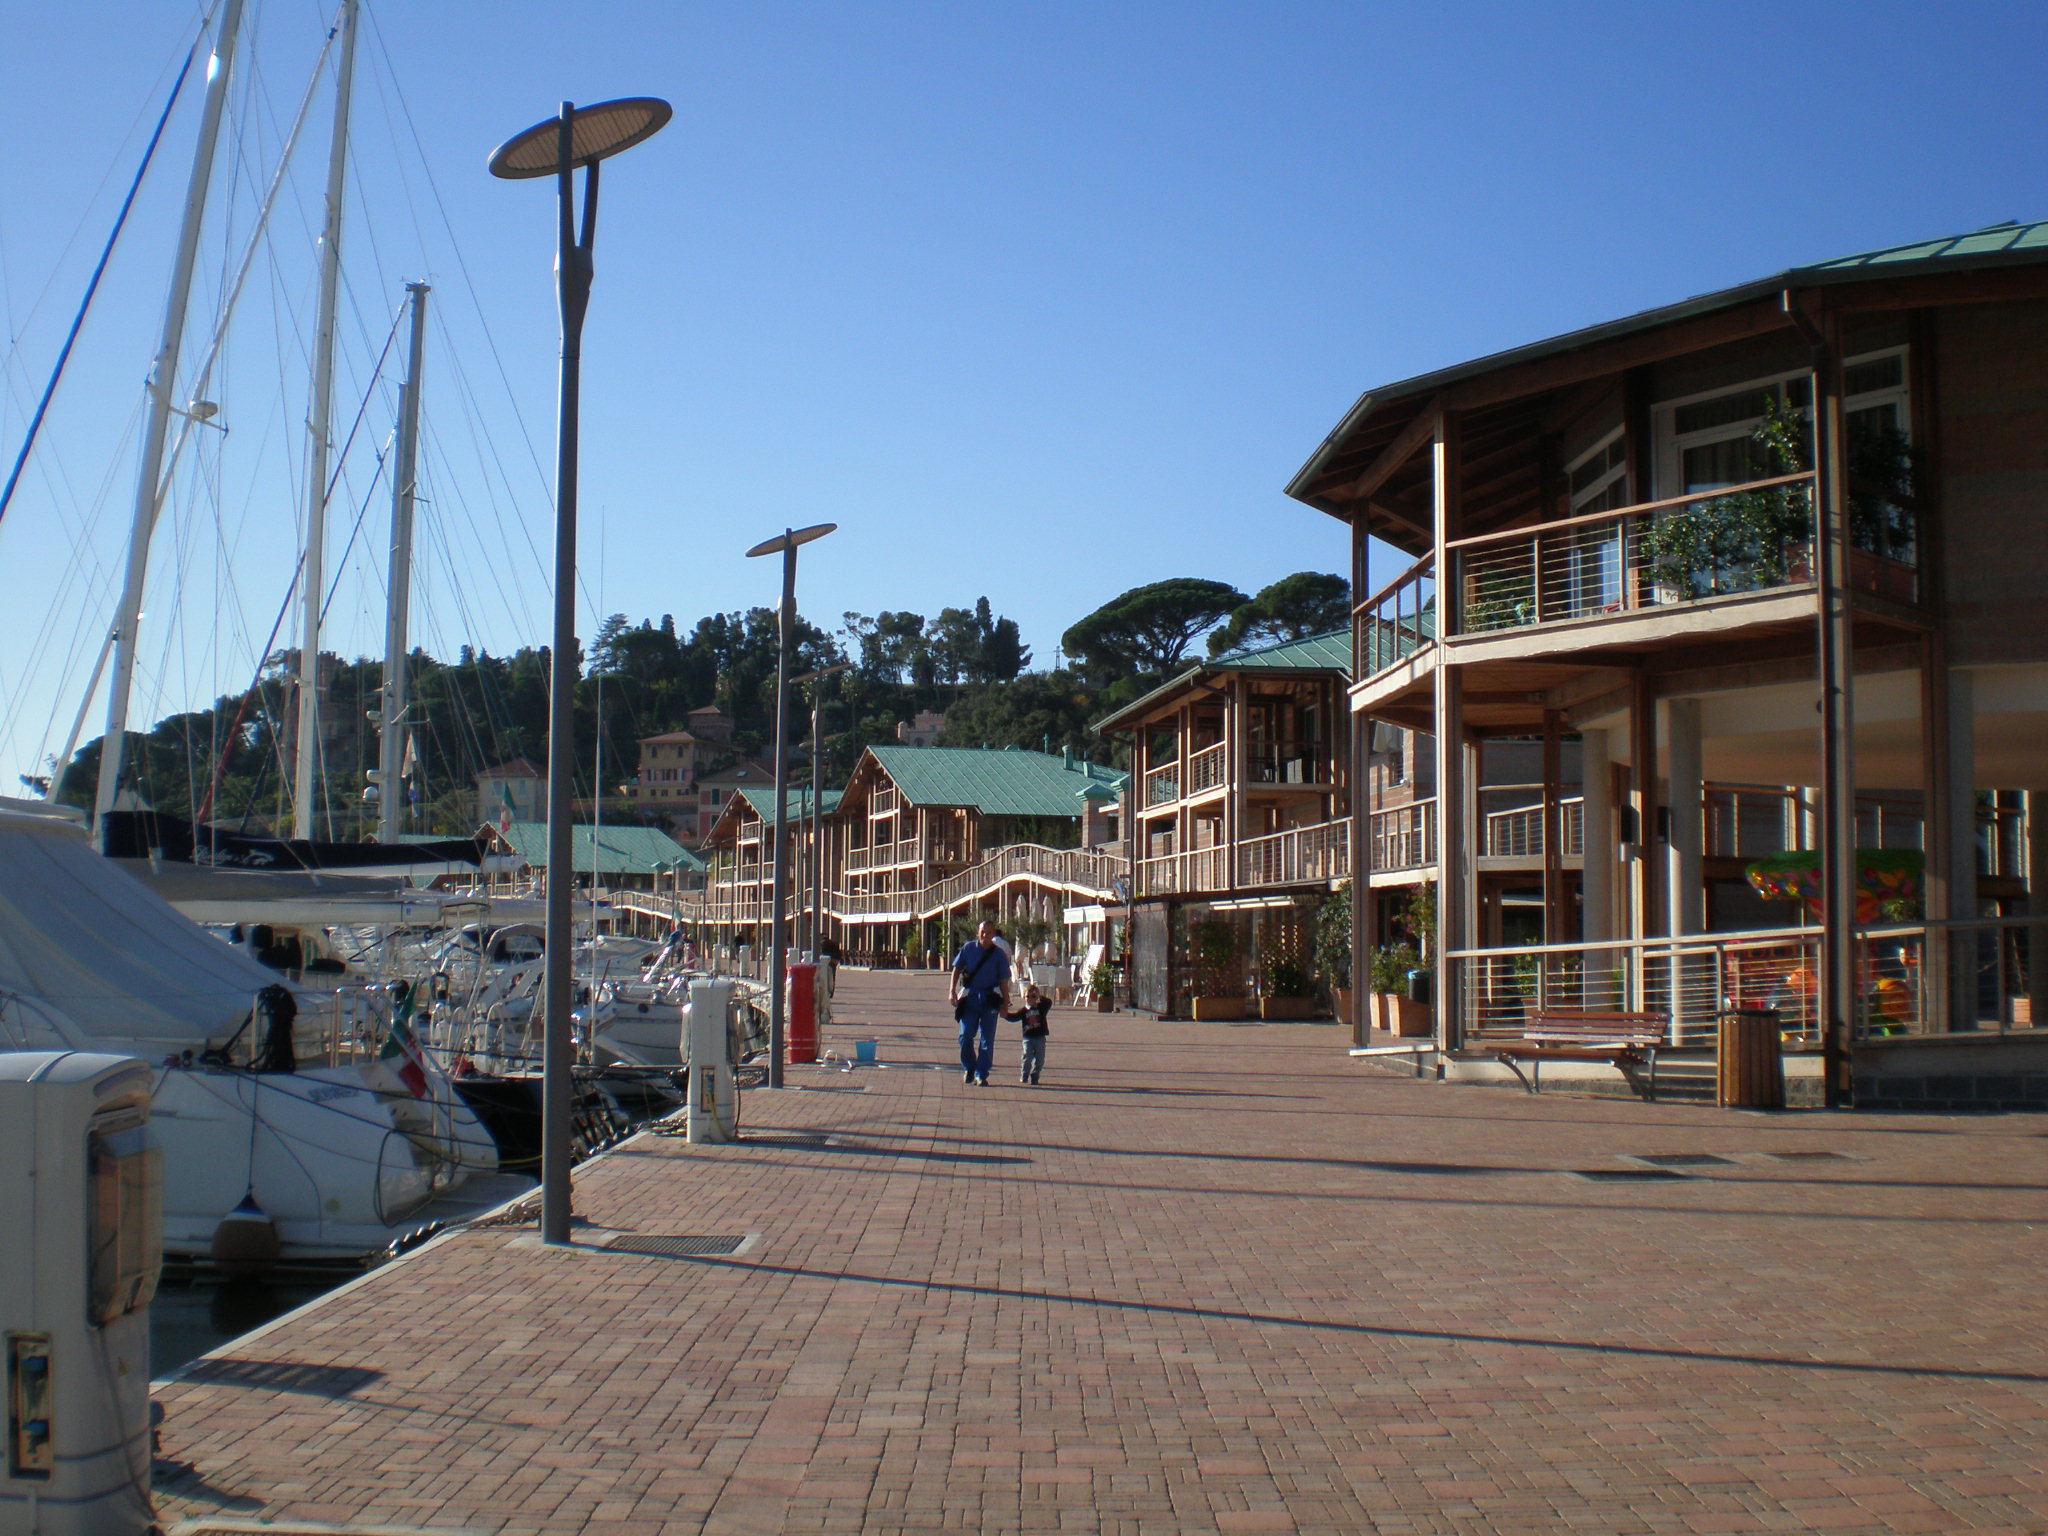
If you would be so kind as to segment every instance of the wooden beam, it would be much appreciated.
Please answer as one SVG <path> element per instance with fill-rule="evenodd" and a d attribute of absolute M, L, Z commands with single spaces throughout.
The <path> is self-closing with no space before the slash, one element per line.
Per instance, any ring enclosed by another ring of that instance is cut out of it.
<path fill-rule="evenodd" d="M 1581 383 L 1674 357 L 1784 329 L 1791 323 L 1779 308 L 1776 294 L 1725 310 L 1588 345 L 1575 350 L 1499 369 L 1445 388 L 1440 397 L 1441 408 L 1466 412 Z"/>
<path fill-rule="evenodd" d="M 1434 397 L 1424 403 L 1414 419 L 1398 434 L 1348 490 L 1332 493 L 1332 499 L 1340 502 L 1367 500 L 1396 472 L 1434 439 L 1437 433 L 1437 419 L 1441 409 L 1440 400 Z"/>

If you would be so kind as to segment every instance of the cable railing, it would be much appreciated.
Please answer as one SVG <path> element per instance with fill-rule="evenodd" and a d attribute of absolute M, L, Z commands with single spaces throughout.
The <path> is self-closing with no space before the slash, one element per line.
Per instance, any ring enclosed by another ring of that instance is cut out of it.
<path fill-rule="evenodd" d="M 1436 801 L 1430 798 L 1399 807 L 1373 812 L 1370 819 L 1372 846 L 1371 868 L 1375 873 L 1408 870 L 1433 865 L 1436 860 L 1435 817 Z"/>
<path fill-rule="evenodd" d="M 1189 794 L 1194 795 L 1223 786 L 1226 781 L 1228 769 L 1226 743 L 1218 742 L 1193 753 L 1188 760 Z"/>
<path fill-rule="evenodd" d="M 1137 888 L 1134 894 L 1148 896 L 1221 892 L 1229 890 L 1230 849 L 1220 846 L 1139 860 L 1135 871 Z"/>
<path fill-rule="evenodd" d="M 1790 1047 L 1818 1047 L 1821 930 L 1805 927 L 1579 944 L 1538 945 L 1452 951 L 1443 960 L 1454 969 L 1461 1039 L 1469 1045 L 1491 1037 L 1518 1036 L 1536 1011 L 1557 1007 L 1646 1012 L 1662 1016 L 1670 1045 L 1712 1045 L 1720 1016 L 1732 1008 L 1776 1013 L 1783 1042 Z M 1858 930 L 1854 937 L 1852 1029 L 1858 1040 L 1941 1034 L 1995 1034 L 2048 1028 L 2048 917 L 2021 916 L 1879 926 Z"/>
<path fill-rule="evenodd" d="M 1494 857 L 1541 857 L 1545 853 L 1544 808 L 1540 803 L 1514 806 L 1486 812 L 1482 821 L 1482 855 Z M 1566 857 L 1584 854 L 1584 805 L 1581 797 L 1571 797 L 1557 801 L 1560 830 L 1560 853 Z M 1482 795 L 1495 792 L 1494 786 L 1481 790 Z"/>
<path fill-rule="evenodd" d="M 1175 762 L 1164 766 L 1148 770 L 1144 777 L 1145 802 L 1149 807 L 1169 803 L 1180 799 L 1181 774 L 1179 762 Z"/>
<path fill-rule="evenodd" d="M 1002 848 L 975 865 L 928 886 L 915 900 L 915 908 L 926 915 L 966 900 L 1010 879 L 1028 877 L 1101 897 L 1111 893 L 1113 878 L 1120 868 L 1119 860 L 1095 850 L 1058 849 L 1036 844 L 1016 844 Z"/>
<path fill-rule="evenodd" d="M 1425 556 L 1353 610 L 1353 678 L 1362 682 L 1432 645 L 1436 638 L 1436 588 L 1432 556 Z"/>
<path fill-rule="evenodd" d="M 1455 633 L 1471 635 L 1687 602 L 1812 582 L 1812 471 L 1761 479 L 1707 493 L 1697 493 L 1451 541 L 1460 597 Z"/>
<path fill-rule="evenodd" d="M 1287 830 L 1247 840 L 1239 846 L 1238 885 L 1248 888 L 1332 882 L 1351 876 L 1351 828 L 1349 818 Z"/>

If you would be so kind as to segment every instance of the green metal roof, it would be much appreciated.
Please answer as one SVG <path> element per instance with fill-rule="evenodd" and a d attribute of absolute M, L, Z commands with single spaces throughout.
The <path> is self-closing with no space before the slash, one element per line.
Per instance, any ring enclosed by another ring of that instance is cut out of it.
<path fill-rule="evenodd" d="M 986 815 L 1068 817 L 1080 816 L 1091 790 L 1121 791 L 1129 776 L 1104 766 L 1028 750 L 892 746 L 872 746 L 868 751 L 912 804 L 974 807 Z"/>
<path fill-rule="evenodd" d="M 2034 251 L 2048 252 L 2048 219 L 2023 224 L 2009 221 L 1964 234 L 1906 244 L 1824 261 L 1794 271 L 1820 271 Z"/>
<path fill-rule="evenodd" d="M 1824 260 L 1722 290 L 1715 291 L 1376 387 L 1361 396 L 1286 486 L 1287 494 L 1338 516 L 1312 489 L 1311 482 L 1376 408 L 1505 369 L 1783 292 L 1900 276 L 1902 266 L 1918 265 L 1916 276 L 2048 262 L 2048 221 L 2007 222 L 1970 232 Z"/>
<path fill-rule="evenodd" d="M 1201 674 L 1222 671 L 1331 672 L 1349 682 L 1351 669 L 1351 637 L 1348 630 L 1335 630 L 1298 640 L 1233 652 L 1197 663 L 1093 724 L 1096 731 L 1117 728 L 1117 723 L 1142 712 L 1162 698 L 1178 691 Z"/>
<path fill-rule="evenodd" d="M 771 821 L 774 815 L 774 790 L 771 784 L 758 787 L 742 787 L 736 791 L 736 795 L 744 798 L 764 822 Z M 787 816 L 798 819 L 810 813 L 809 789 L 801 786 L 788 789 L 785 803 Z M 827 789 L 821 795 L 821 810 L 828 815 L 835 809 L 843 795 L 843 791 Z"/>
<path fill-rule="evenodd" d="M 1198 670 L 1329 670 L 1349 674 L 1351 663 L 1351 638 L 1348 630 L 1339 629 L 1297 640 L 1226 653 L 1203 662 Z"/>
<path fill-rule="evenodd" d="M 698 873 L 705 869 L 705 861 L 658 828 L 579 824 L 572 827 L 572 868 L 579 873 L 592 869 L 593 834 L 596 838 L 598 873 L 648 875 L 680 866 L 685 872 Z M 547 823 L 515 820 L 503 835 L 523 861 L 536 868 L 547 867 Z"/>

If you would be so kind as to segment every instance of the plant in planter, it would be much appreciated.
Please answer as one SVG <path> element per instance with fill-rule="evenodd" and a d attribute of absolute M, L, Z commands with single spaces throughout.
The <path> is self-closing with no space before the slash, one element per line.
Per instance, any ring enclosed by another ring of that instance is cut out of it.
<path fill-rule="evenodd" d="M 1282 955 L 1265 968 L 1265 992 L 1260 1001 L 1260 1017 L 1267 1020 L 1311 1018 L 1314 1011 L 1313 985 L 1309 969 L 1297 958 Z"/>
<path fill-rule="evenodd" d="M 1337 1018 L 1347 1023 L 1354 1023 L 1351 968 L 1352 950 L 1352 883 L 1346 880 L 1320 907 L 1315 918 L 1313 955 L 1317 972 L 1331 992 Z"/>
<path fill-rule="evenodd" d="M 1243 1017 L 1244 1003 L 1241 978 L 1234 971 L 1239 945 L 1236 932 L 1230 921 L 1209 917 L 1191 927 L 1190 937 L 1199 972 L 1196 990 L 1192 1001 L 1193 1015 L 1198 1020 L 1235 1019 Z"/>
<path fill-rule="evenodd" d="M 1404 943 L 1382 946 L 1373 953 L 1369 978 L 1373 996 L 1373 1020 L 1376 1027 L 1401 1037 L 1417 1037 L 1430 1034 L 1431 1026 L 1431 1007 L 1408 996 L 1408 974 L 1424 969 L 1423 955 L 1412 945 Z"/>
<path fill-rule="evenodd" d="M 1728 495 L 1702 494 L 1702 499 L 1657 515 L 1643 528 L 1640 548 L 1645 575 L 1664 601 L 1680 601 L 1782 585 L 1809 572 L 1813 511 L 1809 485 L 1796 484 Z M 1752 435 L 1752 472 L 1759 478 L 1795 474 L 1810 468 L 1806 416 L 1774 397 Z"/>
<path fill-rule="evenodd" d="M 1085 987 L 1100 1012 L 1109 1012 L 1113 1008 L 1117 974 L 1116 968 L 1107 961 L 1098 961 L 1088 972 L 1085 979 Z"/>

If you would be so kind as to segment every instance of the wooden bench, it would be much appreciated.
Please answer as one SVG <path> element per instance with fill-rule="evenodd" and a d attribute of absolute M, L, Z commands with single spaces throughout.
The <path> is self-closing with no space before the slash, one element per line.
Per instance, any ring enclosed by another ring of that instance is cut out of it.
<path fill-rule="evenodd" d="M 1529 1094 L 1540 1093 L 1540 1068 L 1543 1061 L 1597 1061 L 1615 1066 L 1646 1101 L 1656 1098 L 1656 1060 L 1658 1050 L 1667 1043 L 1667 1018 L 1663 1014 L 1565 1007 L 1550 1007 L 1532 1011 L 1519 1039 L 1488 1042 L 1497 1060 L 1511 1069 Z M 1636 1069 L 1647 1068 L 1647 1080 L 1638 1082 Z M 1524 1075 L 1520 1063 L 1530 1062 L 1530 1074 Z"/>

